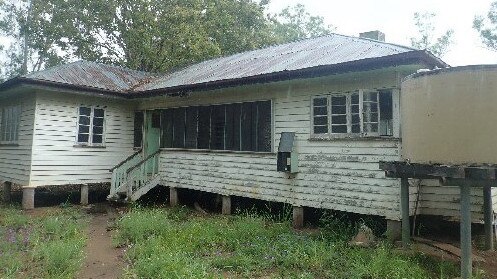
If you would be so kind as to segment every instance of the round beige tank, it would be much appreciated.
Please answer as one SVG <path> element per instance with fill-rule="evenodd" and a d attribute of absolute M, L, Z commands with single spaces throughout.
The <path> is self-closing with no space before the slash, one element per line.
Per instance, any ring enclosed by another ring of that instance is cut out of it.
<path fill-rule="evenodd" d="M 457 67 L 437 70 L 415 74 L 409 77 L 402 83 L 401 93 L 402 157 L 414 163 L 467 164 L 497 164 L 497 65 Z"/>

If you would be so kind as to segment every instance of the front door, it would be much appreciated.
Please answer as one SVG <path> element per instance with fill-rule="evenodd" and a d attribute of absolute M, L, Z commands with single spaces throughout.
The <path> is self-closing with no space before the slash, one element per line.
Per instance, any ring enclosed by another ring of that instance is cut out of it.
<path fill-rule="evenodd" d="M 144 158 L 145 158 L 159 150 L 160 146 L 160 111 L 146 111 L 144 119 L 144 141 L 143 145 L 144 149 Z M 153 169 L 153 162 L 149 162 L 147 166 L 148 173 L 152 173 Z"/>

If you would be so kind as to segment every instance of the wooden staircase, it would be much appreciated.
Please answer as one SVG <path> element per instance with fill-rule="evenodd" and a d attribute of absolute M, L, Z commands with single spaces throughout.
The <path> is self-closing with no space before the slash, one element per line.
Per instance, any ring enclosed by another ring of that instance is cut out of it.
<path fill-rule="evenodd" d="M 112 174 L 110 193 L 107 198 L 110 201 L 117 201 L 126 202 L 135 201 L 145 194 L 160 183 L 159 168 L 159 157 L 160 151 L 157 151 L 143 158 L 142 152 L 140 151 L 135 153 L 110 170 Z"/>

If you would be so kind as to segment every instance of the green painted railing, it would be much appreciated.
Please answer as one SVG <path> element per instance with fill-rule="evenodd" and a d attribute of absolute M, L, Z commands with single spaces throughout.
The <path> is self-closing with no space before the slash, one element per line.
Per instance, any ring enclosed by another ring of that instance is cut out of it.
<path fill-rule="evenodd" d="M 140 150 L 130 156 L 110 170 L 112 173 L 111 185 L 110 190 L 110 197 L 114 196 L 118 193 L 122 191 L 121 189 L 127 181 L 127 170 L 128 170 L 142 161 L 143 157 L 142 155 L 142 151 Z"/>
<path fill-rule="evenodd" d="M 134 193 L 138 191 L 159 174 L 159 161 L 160 149 L 154 153 L 148 156 L 130 168 L 126 172 L 126 185 L 127 195 L 130 199 Z"/>

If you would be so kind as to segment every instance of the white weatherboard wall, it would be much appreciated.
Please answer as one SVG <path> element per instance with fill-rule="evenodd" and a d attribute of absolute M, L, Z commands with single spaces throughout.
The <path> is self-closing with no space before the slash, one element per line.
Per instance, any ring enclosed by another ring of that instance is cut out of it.
<path fill-rule="evenodd" d="M 114 99 L 109 99 L 72 94 L 65 92 L 37 92 L 36 116 L 34 130 L 31 175 L 31 186 L 76 184 L 110 182 L 111 176 L 110 169 L 133 153 L 133 107 L 127 102 Z M 76 138 L 78 110 L 79 105 L 90 106 L 99 106 L 105 108 L 105 148 L 96 148 L 76 146 Z"/>
<path fill-rule="evenodd" d="M 34 94 L 20 94 L 0 99 L 0 108 L 4 106 L 21 104 L 21 112 L 19 130 L 19 139 L 16 145 L 0 145 L 0 181 L 8 181 L 22 185 L 27 185 L 29 181 L 31 158 L 33 132 L 33 128 L 35 109 L 35 98 Z M 0 123 L 2 117 L 0 112 Z"/>
<path fill-rule="evenodd" d="M 442 186 L 438 180 L 421 180 L 420 201 L 418 213 L 420 214 L 433 215 L 439 215 L 452 217 L 453 220 L 459 220 L 460 216 L 460 187 L 456 186 Z M 483 189 L 480 187 L 473 187 L 471 190 L 471 212 L 473 221 L 479 221 L 483 220 Z M 494 212 L 497 212 L 497 189 L 492 189 L 493 205 Z"/>
<path fill-rule="evenodd" d="M 299 173 L 292 179 L 285 174 L 276 171 L 276 153 L 213 152 L 165 149 L 161 153 L 160 157 L 162 184 L 168 186 L 193 189 L 227 195 L 233 195 L 319 208 L 325 208 L 364 214 L 380 215 L 392 219 L 400 219 L 400 183 L 398 179 L 385 178 L 384 172 L 379 169 L 379 160 L 391 161 L 400 160 L 400 141 L 396 139 L 364 139 L 315 141 L 310 139 L 311 97 L 318 94 L 337 93 L 361 89 L 398 88 L 399 76 L 393 71 L 376 71 L 367 73 L 346 75 L 324 78 L 248 86 L 214 91 L 194 93 L 187 97 L 168 98 L 164 97 L 141 102 L 141 108 L 146 109 L 205 104 L 215 104 L 272 99 L 273 103 L 274 134 L 273 151 L 277 150 L 280 132 L 297 132 L 296 148 L 299 154 Z"/>

